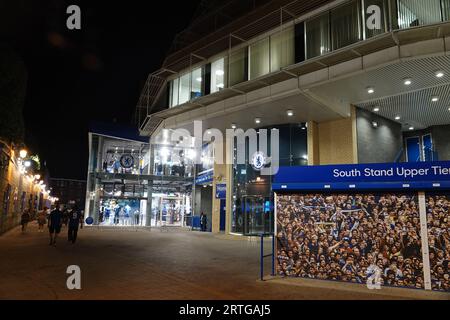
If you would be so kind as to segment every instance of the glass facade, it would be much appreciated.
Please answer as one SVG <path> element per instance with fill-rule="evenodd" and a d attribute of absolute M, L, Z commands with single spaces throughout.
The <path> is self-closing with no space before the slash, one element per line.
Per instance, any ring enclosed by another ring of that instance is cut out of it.
<path fill-rule="evenodd" d="M 389 24 L 390 21 L 389 16 L 389 0 L 364 0 L 364 7 L 367 8 L 364 12 L 364 38 L 367 39 L 386 32 L 391 28 Z M 367 10 L 373 6 L 375 6 L 380 9 L 380 25 L 375 27 L 367 22 L 371 22 L 370 17 L 375 13 L 377 13 L 377 9 Z"/>
<path fill-rule="evenodd" d="M 229 85 L 232 86 L 238 84 L 242 82 L 247 81 L 248 77 L 248 70 L 247 47 L 242 49 L 238 50 L 231 53 L 229 59 Z"/>
<path fill-rule="evenodd" d="M 249 46 L 249 51 L 250 73 L 249 71 L 250 76 L 250 80 L 255 79 L 269 73 L 270 71 L 270 41 L 268 37 L 255 43 Z"/>
<path fill-rule="evenodd" d="M 251 163 L 252 155 L 249 154 L 249 143 L 247 138 L 246 147 L 245 164 L 234 164 L 233 169 L 233 204 L 231 227 L 232 232 L 246 235 L 264 232 L 269 233 L 273 231 L 273 194 L 271 190 L 271 177 L 261 175 L 259 171 L 254 169 Z M 273 127 L 279 130 L 279 148 L 280 166 L 299 166 L 308 164 L 307 147 L 307 132 L 306 124 L 286 124 L 268 128 L 260 128 L 267 129 L 268 143 L 268 150 L 271 150 L 270 139 L 270 132 Z M 235 159 L 237 159 L 237 151 L 235 151 Z"/>
<path fill-rule="evenodd" d="M 331 11 L 330 15 L 332 35 L 332 49 L 335 50 L 345 47 L 354 43 L 361 40 L 360 27 L 360 16 L 359 1 L 351 1 L 350 3 L 341 6 Z"/>
<path fill-rule="evenodd" d="M 272 72 L 277 71 L 284 67 L 291 65 L 295 63 L 295 35 L 294 26 L 282 31 L 275 34 L 270 37 L 270 71 Z"/>
<path fill-rule="evenodd" d="M 441 21 L 441 0 L 429 0 L 425 1 L 415 0 L 397 0 L 398 12 L 398 25 L 400 29 L 401 29 L 419 26 L 436 23 Z M 445 1 L 443 1 L 444 6 L 445 8 Z"/>
<path fill-rule="evenodd" d="M 211 83 L 210 92 L 212 93 L 217 92 L 225 88 L 226 86 L 225 58 L 220 58 L 212 63 L 211 66 Z"/>
<path fill-rule="evenodd" d="M 235 50 L 201 67 L 197 67 L 185 74 L 170 81 L 169 91 L 169 107 L 179 105 L 209 93 L 213 93 L 249 80 L 255 79 L 295 63 L 323 55 L 395 29 L 402 29 L 436 23 L 450 20 L 450 0 L 351 0 L 343 4 L 325 11 L 316 16 L 291 26 L 283 26 L 283 29 L 267 37 Z"/>

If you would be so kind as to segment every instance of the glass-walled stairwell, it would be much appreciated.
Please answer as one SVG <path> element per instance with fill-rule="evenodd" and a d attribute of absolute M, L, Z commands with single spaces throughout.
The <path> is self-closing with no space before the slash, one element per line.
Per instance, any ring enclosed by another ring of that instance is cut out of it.
<path fill-rule="evenodd" d="M 227 53 L 217 56 L 209 61 L 179 74 L 169 81 L 169 107 L 174 107 L 189 102 L 205 95 L 213 94 L 247 81 L 257 79 L 271 73 L 279 71 L 285 67 L 327 54 L 393 30 L 418 27 L 450 20 L 450 0 L 351 0 L 333 8 L 324 10 L 316 15 L 301 21 L 297 21 L 284 25 L 245 45 L 230 49 Z"/>

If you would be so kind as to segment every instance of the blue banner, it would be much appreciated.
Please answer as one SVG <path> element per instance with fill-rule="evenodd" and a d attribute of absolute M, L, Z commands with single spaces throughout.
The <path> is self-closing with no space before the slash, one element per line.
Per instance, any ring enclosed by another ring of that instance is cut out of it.
<path fill-rule="evenodd" d="M 443 162 L 390 163 L 376 164 L 338 165 L 316 166 L 286 167 L 282 167 L 274 178 L 273 190 L 319 190 L 330 189 L 334 190 L 365 189 L 435 189 L 446 189 L 450 188 L 450 162 L 447 161 Z"/>
<path fill-rule="evenodd" d="M 216 187 L 216 199 L 226 199 L 226 184 L 217 184 Z"/>
<path fill-rule="evenodd" d="M 195 184 L 208 184 L 212 182 L 213 180 L 213 173 L 212 171 L 205 174 L 203 174 L 199 176 L 195 179 Z"/>

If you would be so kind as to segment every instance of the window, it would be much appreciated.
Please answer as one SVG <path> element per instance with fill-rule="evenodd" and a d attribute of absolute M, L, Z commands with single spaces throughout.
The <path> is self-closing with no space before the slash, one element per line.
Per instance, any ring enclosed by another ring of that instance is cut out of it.
<path fill-rule="evenodd" d="M 170 82 L 170 97 L 169 107 L 173 107 L 178 105 L 179 103 L 178 104 L 179 98 L 178 100 L 179 88 L 179 79 L 177 78 Z"/>
<path fill-rule="evenodd" d="M 267 38 L 252 44 L 249 48 L 250 75 L 250 79 L 254 79 L 269 73 L 270 71 L 270 42 L 269 38 Z"/>
<path fill-rule="evenodd" d="M 334 50 L 345 47 L 354 43 L 360 40 L 359 16 L 358 3 L 357 1 L 353 1 L 345 5 L 339 7 L 331 11 L 330 20 L 331 20 L 332 40 L 332 49 Z"/>
<path fill-rule="evenodd" d="M 192 85 L 190 99 L 194 99 L 202 96 L 203 95 L 202 90 L 202 84 L 204 80 L 203 77 L 202 72 L 202 68 L 198 68 L 194 70 L 193 69 L 191 76 L 191 81 Z"/>
<path fill-rule="evenodd" d="M 307 57 L 308 59 L 322 55 L 329 52 L 331 48 L 330 41 L 329 13 L 327 13 L 312 19 L 306 22 L 306 43 Z"/>
<path fill-rule="evenodd" d="M 271 72 L 277 71 L 284 67 L 291 65 L 295 63 L 295 40 L 294 42 L 295 35 L 294 28 L 292 27 L 271 36 L 270 45 Z"/>
<path fill-rule="evenodd" d="M 247 48 L 243 48 L 235 51 L 230 54 L 229 63 L 229 85 L 232 86 L 242 82 L 247 81 L 248 74 L 247 69 L 248 64 L 247 61 Z"/>
<path fill-rule="evenodd" d="M 365 39 L 367 39 L 386 32 L 390 29 L 388 16 L 389 16 L 389 0 L 364 0 L 364 25 Z M 368 20 L 375 12 L 371 11 L 367 12 L 371 6 L 376 6 L 381 9 L 380 16 L 381 20 L 380 21 L 381 25 L 379 27 L 381 28 L 375 28 L 374 30 L 373 26 L 366 25 Z"/>
<path fill-rule="evenodd" d="M 188 73 L 180 77 L 179 84 L 179 105 L 183 104 L 189 101 L 190 99 L 190 73 Z"/>
<path fill-rule="evenodd" d="M 440 0 L 429 0 L 425 1 L 419 0 L 398 0 L 397 4 L 398 8 L 398 25 L 400 29 L 436 23 L 441 21 L 441 7 Z M 445 2 L 444 5 L 445 8 Z"/>
<path fill-rule="evenodd" d="M 11 193 L 11 186 L 12 185 L 8 184 L 4 192 L 3 207 L 3 214 L 6 215 L 8 214 L 10 201 Z"/>
<path fill-rule="evenodd" d="M 443 21 L 449 21 L 450 19 L 450 0 L 442 0 L 441 5 L 442 9 L 442 13 Z"/>
<path fill-rule="evenodd" d="M 226 59 L 222 58 L 221 59 L 214 61 L 211 65 L 211 93 L 217 92 L 221 90 L 226 87 L 226 83 L 225 81 L 226 77 L 225 72 L 225 60 Z"/>

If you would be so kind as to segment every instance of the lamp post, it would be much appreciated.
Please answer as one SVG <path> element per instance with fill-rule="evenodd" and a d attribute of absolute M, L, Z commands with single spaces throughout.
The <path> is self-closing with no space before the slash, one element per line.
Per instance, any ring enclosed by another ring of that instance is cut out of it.
<path fill-rule="evenodd" d="M 21 151 L 20 149 L 19 155 L 21 159 L 23 159 L 27 157 L 28 153 L 28 151 L 24 149 L 22 149 Z"/>

